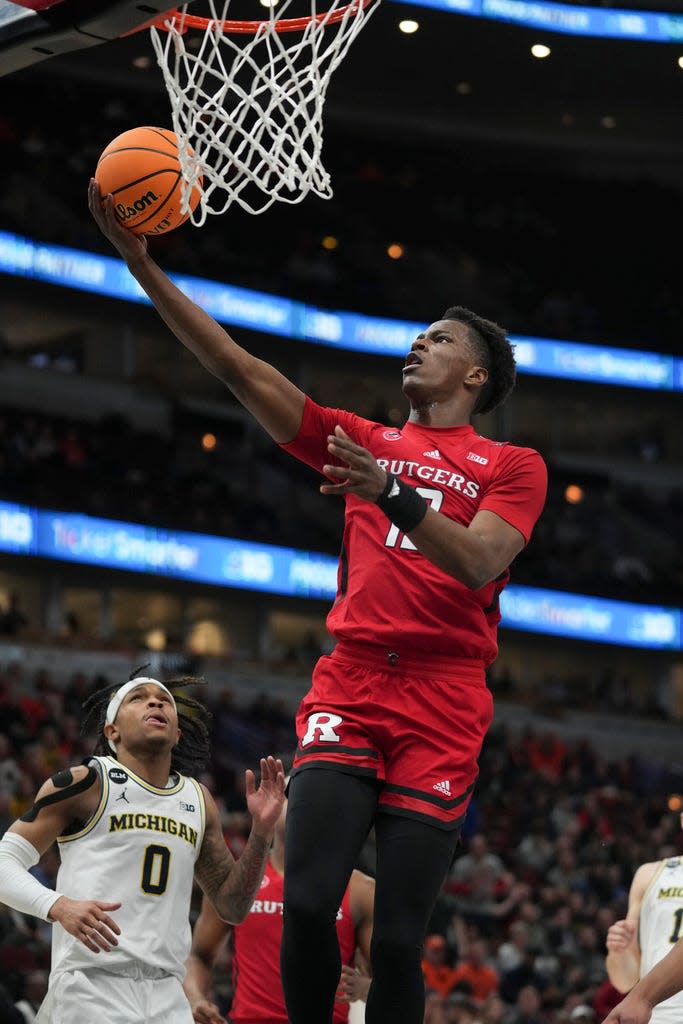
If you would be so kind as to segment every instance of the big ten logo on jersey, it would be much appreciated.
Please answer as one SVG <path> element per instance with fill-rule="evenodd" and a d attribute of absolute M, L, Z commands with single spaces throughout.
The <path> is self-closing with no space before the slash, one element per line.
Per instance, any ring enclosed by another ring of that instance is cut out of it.
<path fill-rule="evenodd" d="M 337 734 L 334 730 L 342 724 L 343 720 L 341 716 L 327 712 L 318 712 L 309 716 L 308 721 L 307 730 L 301 741 L 302 748 L 309 745 L 315 741 L 337 743 L 341 742 L 341 736 Z"/>

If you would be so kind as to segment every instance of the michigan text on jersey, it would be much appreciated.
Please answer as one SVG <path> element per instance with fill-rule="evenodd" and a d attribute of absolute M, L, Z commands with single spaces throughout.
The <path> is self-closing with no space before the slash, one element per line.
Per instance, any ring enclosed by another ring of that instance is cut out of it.
<path fill-rule="evenodd" d="M 196 847 L 199 832 L 186 824 L 162 815 L 138 812 L 132 813 L 113 814 L 109 816 L 109 833 L 132 830 L 145 830 L 163 833 L 179 837 Z"/>

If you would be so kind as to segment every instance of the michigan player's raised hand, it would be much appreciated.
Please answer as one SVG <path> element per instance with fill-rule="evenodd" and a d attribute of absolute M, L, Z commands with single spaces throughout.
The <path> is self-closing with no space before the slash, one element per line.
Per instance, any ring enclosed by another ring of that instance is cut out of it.
<path fill-rule="evenodd" d="M 320 489 L 321 494 L 342 496 L 349 493 L 368 501 L 375 502 L 383 492 L 387 484 L 387 474 L 380 468 L 371 452 L 354 442 L 339 424 L 335 429 L 335 434 L 328 437 L 328 452 L 345 464 L 341 466 L 329 464 L 323 466 L 323 473 L 339 482 L 321 484 Z"/>
<path fill-rule="evenodd" d="M 196 1024 L 226 1024 L 226 1020 L 220 1013 L 217 1006 L 209 1001 L 204 999 L 192 1007 L 193 1018 Z"/>
<path fill-rule="evenodd" d="M 50 909 L 50 919 L 59 923 L 64 929 L 75 937 L 94 953 L 108 952 L 119 943 L 116 936 L 122 932 L 108 912 L 118 910 L 121 906 L 120 902 L 111 903 L 94 900 L 75 900 L 62 895 L 55 902 Z"/>
<path fill-rule="evenodd" d="M 633 942 L 636 932 L 636 922 L 625 918 L 614 923 L 609 927 L 606 938 L 606 946 L 609 952 L 624 952 Z"/>
<path fill-rule="evenodd" d="M 147 251 L 147 243 L 144 235 L 137 235 L 123 226 L 116 216 L 112 195 L 102 197 L 98 183 L 92 177 L 89 182 L 88 195 L 88 203 L 90 211 L 99 228 L 117 250 L 126 262 L 130 263 L 143 258 Z"/>
<path fill-rule="evenodd" d="M 247 768 L 245 773 L 247 806 L 252 818 L 252 832 L 270 841 L 284 804 L 285 794 L 285 778 L 282 760 L 269 756 L 260 760 L 260 781 L 257 788 L 254 772 Z"/>

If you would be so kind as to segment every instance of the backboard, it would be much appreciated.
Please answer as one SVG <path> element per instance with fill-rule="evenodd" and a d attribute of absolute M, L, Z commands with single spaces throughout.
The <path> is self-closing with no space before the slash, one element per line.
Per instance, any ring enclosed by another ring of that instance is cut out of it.
<path fill-rule="evenodd" d="M 8 75 L 45 59 L 98 45 L 125 35 L 163 14 L 176 6 L 169 0 L 74 0 L 23 0 L 24 5 L 8 0 L 0 0 L 0 76 Z"/>

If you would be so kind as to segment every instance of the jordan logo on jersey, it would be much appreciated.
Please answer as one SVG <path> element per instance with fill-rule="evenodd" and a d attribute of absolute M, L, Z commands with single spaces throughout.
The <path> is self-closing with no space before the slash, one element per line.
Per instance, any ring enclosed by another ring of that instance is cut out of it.
<path fill-rule="evenodd" d="M 126 789 L 124 789 L 118 797 L 117 797 L 115 802 L 121 801 L 122 800 L 126 802 L 126 803 L 130 803 L 130 802 L 127 797 L 126 793 Z"/>

